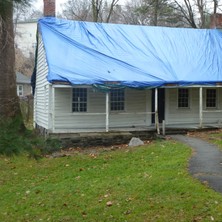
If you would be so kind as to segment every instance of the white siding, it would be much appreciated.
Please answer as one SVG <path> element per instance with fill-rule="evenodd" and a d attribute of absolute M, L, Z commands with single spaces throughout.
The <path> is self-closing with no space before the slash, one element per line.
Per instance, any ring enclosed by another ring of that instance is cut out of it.
<path fill-rule="evenodd" d="M 206 108 L 206 91 L 207 90 L 203 89 L 203 111 L 213 111 L 211 112 L 204 112 L 203 115 L 203 122 L 204 124 L 211 123 L 222 123 L 222 112 L 217 112 L 220 111 L 222 108 L 222 98 L 221 96 L 222 92 L 222 88 L 217 88 L 217 107 L 215 108 Z"/>
<path fill-rule="evenodd" d="M 151 123 L 151 114 L 145 114 L 145 112 L 151 112 L 151 92 L 149 97 L 146 96 L 146 91 L 142 90 L 140 90 L 126 89 L 125 98 L 126 99 L 125 106 L 125 112 L 120 112 L 122 113 L 116 112 L 111 112 L 110 115 L 110 127 L 130 127 L 145 126 L 149 126 Z M 148 110 L 147 111 L 146 103 L 146 99 L 149 106 Z"/>
<path fill-rule="evenodd" d="M 54 121 L 55 132 L 72 132 L 91 129 L 100 129 L 105 131 L 105 108 L 106 98 L 105 93 L 100 92 L 96 91 L 92 88 L 87 88 L 88 96 L 87 113 L 72 113 L 72 88 L 55 88 L 55 123 Z M 110 112 L 110 127 L 132 127 L 141 126 L 145 127 L 151 124 L 151 115 L 145 114 L 145 112 L 151 112 L 151 95 L 150 91 L 126 89 L 125 98 L 125 110 L 122 112 Z"/>
<path fill-rule="evenodd" d="M 49 129 L 49 84 L 46 78 L 48 72 L 48 68 L 46 60 L 44 47 L 40 35 L 39 40 L 39 46 L 37 58 L 37 65 L 36 82 L 36 86 L 34 100 L 34 121 L 40 126 L 46 129 Z"/>
<path fill-rule="evenodd" d="M 199 88 L 191 88 L 189 89 L 190 97 L 190 104 L 189 108 L 178 108 L 178 103 L 177 105 L 178 97 L 178 89 L 166 89 L 166 114 L 165 116 L 166 124 L 194 124 L 194 123 L 198 124 L 199 122 Z M 222 122 L 222 113 L 220 112 L 212 112 L 210 113 L 203 113 L 203 123 L 215 123 Z M 206 90 L 204 87 L 203 92 L 203 111 L 217 111 L 222 109 L 222 102 L 220 94 L 222 93 L 222 89 L 220 88 L 217 89 L 217 101 L 218 105 L 216 109 L 206 109 L 205 102 L 206 98 L 205 94 Z"/>

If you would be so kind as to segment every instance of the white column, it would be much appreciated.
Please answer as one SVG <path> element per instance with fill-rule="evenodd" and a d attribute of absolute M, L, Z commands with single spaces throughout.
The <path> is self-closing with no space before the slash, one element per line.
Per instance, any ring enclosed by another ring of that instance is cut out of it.
<path fill-rule="evenodd" d="M 199 127 L 202 128 L 203 124 L 203 89 L 204 88 L 200 87 L 199 92 Z"/>
<path fill-rule="evenodd" d="M 52 87 L 52 111 L 51 109 L 52 113 L 52 121 L 51 119 L 52 123 L 52 128 L 53 134 L 55 130 L 55 126 L 54 122 L 55 118 L 54 119 L 55 115 L 55 89 L 53 85 Z"/>
<path fill-rule="evenodd" d="M 106 132 L 109 132 L 109 92 L 106 92 Z"/>
<path fill-rule="evenodd" d="M 157 131 L 158 134 L 160 134 L 159 124 L 158 115 L 158 88 L 155 88 L 155 124 Z"/>

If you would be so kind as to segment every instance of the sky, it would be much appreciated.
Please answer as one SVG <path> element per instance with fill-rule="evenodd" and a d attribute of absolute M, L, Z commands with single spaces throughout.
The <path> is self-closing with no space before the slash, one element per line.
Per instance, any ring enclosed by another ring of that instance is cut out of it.
<path fill-rule="evenodd" d="M 36 8 L 41 10 L 43 6 L 43 0 L 34 0 L 33 3 L 33 4 Z M 56 0 L 56 6 L 57 10 L 60 8 L 61 4 L 65 3 L 66 2 L 68 1 L 66 0 Z"/>
<path fill-rule="evenodd" d="M 33 6 L 34 5 L 36 9 L 41 10 L 43 9 L 43 0 L 34 0 L 33 2 Z M 68 1 L 69 0 L 56 0 L 56 11 L 60 11 L 61 9 L 61 4 L 62 4 Z M 123 3 L 127 1 L 125 0 L 119 0 L 119 4 L 125 4 Z"/>

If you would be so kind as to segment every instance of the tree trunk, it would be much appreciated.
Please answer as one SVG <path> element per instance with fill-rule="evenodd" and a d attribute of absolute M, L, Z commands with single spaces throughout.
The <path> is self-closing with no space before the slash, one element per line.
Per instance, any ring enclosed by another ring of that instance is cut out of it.
<path fill-rule="evenodd" d="M 199 24 L 200 28 L 206 28 L 205 25 L 205 14 L 204 9 L 206 5 L 205 4 L 207 3 L 203 2 L 203 0 L 197 0 L 196 4 L 197 3 L 198 10 L 200 15 L 200 26 Z"/>
<path fill-rule="evenodd" d="M 158 12 L 159 4 L 158 0 L 155 0 L 154 3 L 154 12 L 153 25 L 156 26 L 158 25 Z"/>
<path fill-rule="evenodd" d="M 112 0 L 109 11 L 108 15 L 106 19 L 106 23 L 109 23 L 110 19 L 114 9 L 114 6 L 117 4 L 119 0 Z"/>
<path fill-rule="evenodd" d="M 4 6 L 5 6 L 3 11 L 1 11 L 0 18 L 0 120 L 5 119 L 12 118 L 17 116 L 21 116 L 21 113 L 19 104 L 19 100 L 17 96 L 16 89 L 15 61 L 14 37 L 13 24 L 13 1 L 7 1 Z"/>
<path fill-rule="evenodd" d="M 91 2 L 92 6 L 93 16 L 93 22 L 98 22 L 100 9 L 100 2 L 97 0 L 92 0 L 92 4 Z"/>

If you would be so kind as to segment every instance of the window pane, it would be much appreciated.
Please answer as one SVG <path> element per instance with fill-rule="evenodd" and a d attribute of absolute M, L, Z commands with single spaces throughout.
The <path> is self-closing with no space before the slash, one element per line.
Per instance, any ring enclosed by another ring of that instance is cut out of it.
<path fill-rule="evenodd" d="M 17 85 L 17 95 L 19 96 L 23 96 L 23 85 Z"/>
<path fill-rule="evenodd" d="M 181 108 L 188 108 L 189 106 L 189 90 L 187 89 L 178 89 L 178 107 Z"/>
<path fill-rule="evenodd" d="M 216 89 L 207 89 L 206 92 L 206 107 L 209 108 L 215 108 L 216 106 Z"/>
<path fill-rule="evenodd" d="M 110 104 L 111 111 L 120 111 L 124 110 L 125 94 L 124 89 L 112 89 L 110 93 L 111 106 Z"/>
<path fill-rule="evenodd" d="M 87 110 L 87 89 L 85 88 L 73 88 L 72 106 L 72 111 L 75 112 L 86 112 Z"/>

